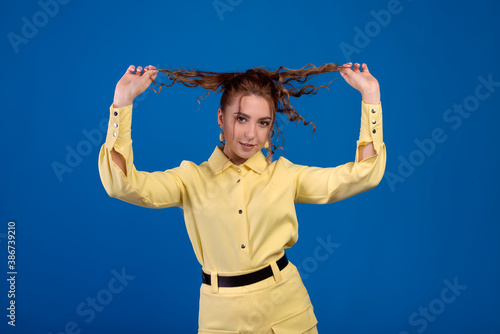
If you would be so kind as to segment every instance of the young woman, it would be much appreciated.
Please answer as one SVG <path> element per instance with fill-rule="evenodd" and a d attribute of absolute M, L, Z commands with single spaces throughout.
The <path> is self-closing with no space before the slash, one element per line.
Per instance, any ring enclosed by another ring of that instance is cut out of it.
<path fill-rule="evenodd" d="M 101 181 L 108 195 L 136 205 L 151 208 L 165 208 L 175 206 L 183 208 L 186 228 L 197 258 L 202 267 L 199 307 L 199 333 L 317 333 L 317 322 L 310 299 L 296 267 L 286 257 L 285 250 L 295 244 L 298 238 L 298 225 L 294 203 L 327 204 L 347 198 L 376 187 L 383 177 L 386 161 L 386 152 L 382 130 L 382 113 L 379 84 L 370 73 L 366 64 L 345 64 L 341 66 L 329 63 L 322 66 L 292 70 L 281 67 L 274 72 L 257 67 L 243 72 L 226 73 L 157 69 L 151 65 L 144 68 L 131 65 L 117 84 L 113 103 L 110 108 L 110 118 L 106 141 L 101 148 L 99 156 L 99 170 Z M 199 86 L 214 92 L 223 92 L 218 113 L 221 146 L 216 146 L 208 160 L 199 165 L 184 159 L 178 167 L 151 173 L 136 170 L 134 166 L 131 135 L 132 106 L 134 98 L 146 90 L 155 79 L 158 71 L 165 73 L 172 82 L 168 87 L 179 81 L 188 87 Z M 354 161 L 335 167 L 323 168 L 294 164 L 284 157 L 272 162 L 272 156 L 277 146 L 271 143 L 276 129 L 279 133 L 276 120 L 277 112 L 286 115 L 290 121 L 305 121 L 290 104 L 289 97 L 315 93 L 321 86 L 305 85 L 299 91 L 292 83 L 303 83 L 313 75 L 339 70 L 346 82 L 361 93 L 361 127 Z M 183 273 L 180 267 L 174 276 L 181 282 Z M 262 151 L 263 147 L 268 151 L 266 158 Z"/>

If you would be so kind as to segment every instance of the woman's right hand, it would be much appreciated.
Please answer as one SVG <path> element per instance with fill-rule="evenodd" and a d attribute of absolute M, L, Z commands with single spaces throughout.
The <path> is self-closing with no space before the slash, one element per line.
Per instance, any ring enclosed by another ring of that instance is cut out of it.
<path fill-rule="evenodd" d="M 118 82 L 115 89 L 114 106 L 118 108 L 133 104 L 133 100 L 147 89 L 151 83 L 156 77 L 157 71 L 155 67 L 151 65 L 145 67 L 143 72 L 142 66 L 138 66 L 134 74 L 135 65 L 130 65 L 126 72 Z"/>

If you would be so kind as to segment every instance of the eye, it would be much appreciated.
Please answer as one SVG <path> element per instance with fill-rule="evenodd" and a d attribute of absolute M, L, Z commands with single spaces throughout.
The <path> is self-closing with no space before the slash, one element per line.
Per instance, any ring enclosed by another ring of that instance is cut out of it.
<path fill-rule="evenodd" d="M 261 124 L 265 126 L 267 126 L 271 123 L 267 121 L 266 121 L 262 121 Z"/>
<path fill-rule="evenodd" d="M 238 116 L 237 119 L 238 121 L 242 121 L 246 120 L 245 117 L 241 116 Z"/>

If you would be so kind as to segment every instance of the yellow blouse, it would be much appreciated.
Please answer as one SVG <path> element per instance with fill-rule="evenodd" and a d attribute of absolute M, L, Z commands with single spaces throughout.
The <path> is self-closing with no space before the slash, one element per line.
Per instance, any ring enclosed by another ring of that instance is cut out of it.
<path fill-rule="evenodd" d="M 100 150 L 98 164 L 101 181 L 108 195 L 133 204 L 150 208 L 165 208 L 175 206 L 183 208 L 186 228 L 197 259 L 207 273 L 215 271 L 221 274 L 238 274 L 261 268 L 279 257 L 284 250 L 295 244 L 298 238 L 298 223 L 295 210 L 295 203 L 324 204 L 342 200 L 376 187 L 383 177 L 386 163 L 386 149 L 383 140 L 381 104 L 375 105 L 362 102 L 361 125 L 355 160 L 336 167 L 321 168 L 294 164 L 282 156 L 268 165 L 261 150 L 241 165 L 234 165 L 222 151 L 223 147 L 217 145 L 208 160 L 198 165 L 184 159 L 178 167 L 163 171 L 151 172 L 137 171 L 134 166 L 131 133 L 132 105 L 117 108 L 111 105 L 107 136 Z M 372 142 L 377 154 L 358 162 L 359 147 Z M 113 148 L 125 157 L 127 176 L 112 159 L 110 151 Z"/>

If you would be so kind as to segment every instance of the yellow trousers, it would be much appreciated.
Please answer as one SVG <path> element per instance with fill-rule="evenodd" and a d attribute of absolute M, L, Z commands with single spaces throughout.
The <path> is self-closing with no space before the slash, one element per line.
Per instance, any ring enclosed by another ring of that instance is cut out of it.
<path fill-rule="evenodd" d="M 295 265 L 290 262 L 281 272 L 275 261 L 270 263 L 274 276 L 253 284 L 237 287 L 218 287 L 216 278 L 218 273 L 211 273 L 212 286 L 202 283 L 200 289 L 199 312 L 199 327 L 198 334 L 292 334 L 317 334 L 317 322 L 309 296 Z"/>

